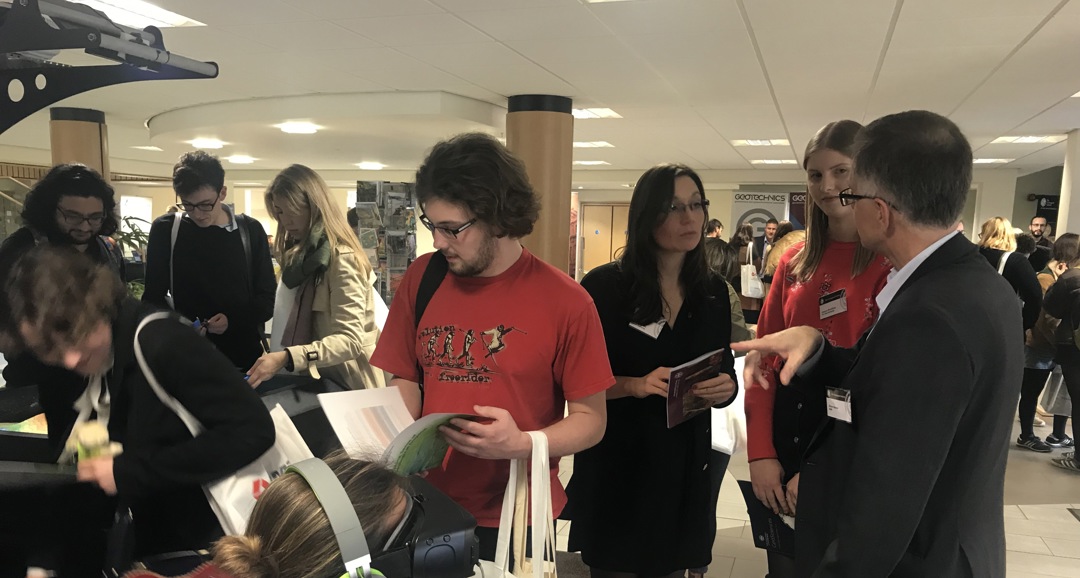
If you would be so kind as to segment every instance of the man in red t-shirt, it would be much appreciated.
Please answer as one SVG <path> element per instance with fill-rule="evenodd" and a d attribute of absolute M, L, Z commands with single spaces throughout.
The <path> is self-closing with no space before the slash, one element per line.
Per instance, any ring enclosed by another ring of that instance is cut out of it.
<path fill-rule="evenodd" d="M 415 320 L 416 298 L 422 276 L 433 255 L 421 256 L 405 273 L 371 363 L 395 375 L 390 384 L 398 387 L 414 417 L 441 412 L 476 414 L 482 421 L 455 420 L 442 432 L 453 448 L 444 468 L 431 471 L 427 479 L 472 513 L 478 521 L 482 558 L 493 559 L 503 493 L 508 479 L 509 459 L 531 456 L 531 438 L 523 432 L 541 430 L 548 436 L 551 458 L 570 455 L 598 443 L 606 427 L 605 391 L 614 384 L 598 314 L 589 295 L 564 272 L 546 264 L 521 246 L 520 238 L 530 233 L 540 210 L 522 163 L 492 136 L 471 132 L 437 144 L 417 172 L 416 189 L 422 210 L 421 221 L 433 234 L 435 248 L 446 258 L 449 271 L 431 298 L 419 321 Z M 553 460 L 550 476 L 555 514 L 559 514 L 567 499 L 558 478 L 557 460 Z M 423 371 L 424 397 L 417 384 Z"/>

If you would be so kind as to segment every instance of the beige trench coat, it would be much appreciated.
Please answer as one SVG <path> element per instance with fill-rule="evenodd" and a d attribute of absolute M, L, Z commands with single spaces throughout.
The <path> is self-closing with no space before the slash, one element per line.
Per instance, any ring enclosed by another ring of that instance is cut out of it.
<path fill-rule="evenodd" d="M 373 273 L 365 273 L 360 261 L 350 247 L 336 247 L 327 271 L 316 287 L 312 307 L 313 344 L 285 348 L 292 359 L 296 373 L 308 372 L 314 378 L 324 377 L 351 390 L 386 386 L 384 372 L 370 364 L 379 334 L 375 318 L 375 293 L 372 284 Z"/>

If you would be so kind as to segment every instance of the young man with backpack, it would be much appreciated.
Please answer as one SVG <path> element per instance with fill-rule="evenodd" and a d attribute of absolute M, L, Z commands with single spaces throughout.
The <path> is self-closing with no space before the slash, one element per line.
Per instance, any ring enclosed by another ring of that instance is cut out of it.
<path fill-rule="evenodd" d="M 247 369 L 263 353 L 264 325 L 273 315 L 276 284 L 265 230 L 259 222 L 245 215 L 236 213 L 225 203 L 227 189 L 224 185 L 224 171 L 218 159 L 202 151 L 185 153 L 173 169 L 173 186 L 183 211 L 158 218 L 151 227 L 147 251 L 144 301 L 163 307 L 172 308 L 205 332 L 207 338 L 239 368 Z"/>

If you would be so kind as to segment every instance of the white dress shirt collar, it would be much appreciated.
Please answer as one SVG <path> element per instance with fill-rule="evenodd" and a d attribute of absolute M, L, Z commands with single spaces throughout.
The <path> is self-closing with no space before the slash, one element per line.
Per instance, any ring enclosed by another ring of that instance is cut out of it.
<path fill-rule="evenodd" d="M 912 275 L 934 252 L 960 232 L 954 231 L 947 234 L 921 252 L 899 270 L 893 269 L 889 276 L 886 284 L 875 299 L 879 309 L 878 318 L 880 319 L 899 291 Z"/>

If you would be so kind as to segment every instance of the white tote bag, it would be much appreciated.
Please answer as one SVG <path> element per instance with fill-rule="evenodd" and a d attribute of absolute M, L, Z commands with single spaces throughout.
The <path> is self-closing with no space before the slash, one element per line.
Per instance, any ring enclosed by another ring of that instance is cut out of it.
<path fill-rule="evenodd" d="M 741 295 L 745 297 L 757 299 L 764 298 L 764 285 L 760 278 L 756 269 L 752 262 L 753 252 L 753 244 L 746 245 L 747 255 L 747 263 L 741 265 Z"/>
<path fill-rule="evenodd" d="M 511 460 L 510 474 L 504 496 L 494 563 L 481 561 L 484 578 L 556 578 L 555 550 L 556 546 L 553 507 L 551 496 L 548 439 L 542 431 L 527 432 L 532 439 L 531 469 L 532 473 L 531 485 L 528 479 L 529 460 L 521 459 Z M 531 548 L 532 557 L 527 559 L 525 545 L 528 533 L 528 523 L 531 518 L 532 523 Z M 513 546 L 515 568 L 509 569 L 509 554 Z M 525 505 L 531 502 L 531 516 Z"/>
<path fill-rule="evenodd" d="M 276 437 L 274 445 L 258 459 L 225 478 L 203 485 L 209 503 L 225 533 L 229 535 L 239 535 L 244 532 L 248 520 L 259 496 L 272 480 L 295 462 L 314 457 L 293 423 L 282 407 L 279 405 L 269 412 L 274 422 Z M 135 355 L 145 377 L 159 400 L 179 417 L 194 438 L 206 430 L 201 423 L 177 400 L 164 390 L 147 364 L 139 342 L 139 334 L 144 326 L 152 321 L 170 317 L 165 313 L 155 313 L 144 318 L 137 328 L 135 336 Z"/>
<path fill-rule="evenodd" d="M 712 449 L 729 455 L 733 455 L 745 451 L 747 442 L 746 421 L 744 405 L 744 395 L 738 395 L 727 407 L 711 409 L 711 441 Z M 745 362 L 745 356 L 735 359 L 735 375 L 742 376 Z"/>

